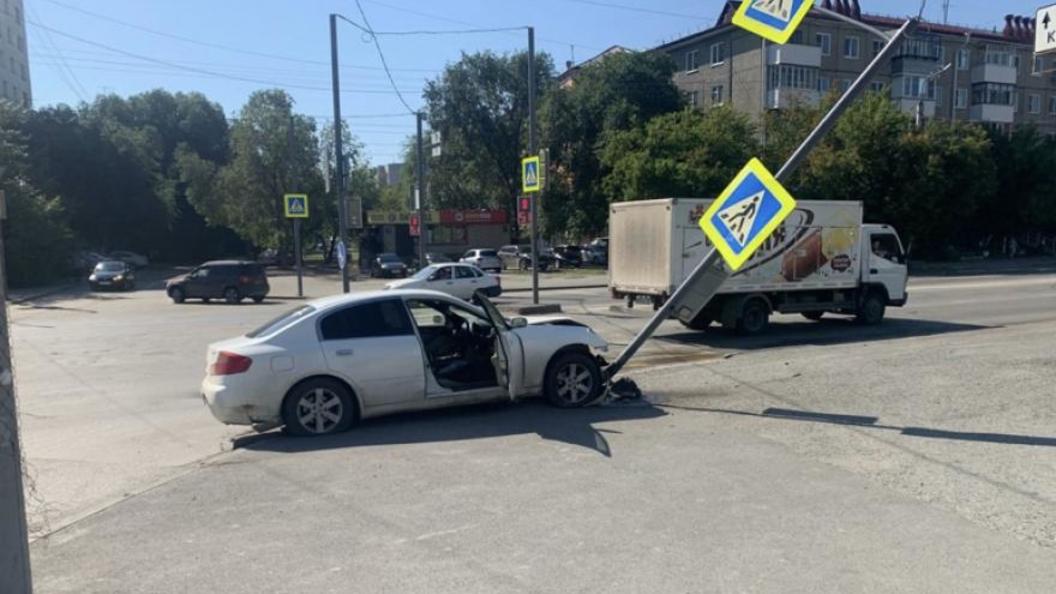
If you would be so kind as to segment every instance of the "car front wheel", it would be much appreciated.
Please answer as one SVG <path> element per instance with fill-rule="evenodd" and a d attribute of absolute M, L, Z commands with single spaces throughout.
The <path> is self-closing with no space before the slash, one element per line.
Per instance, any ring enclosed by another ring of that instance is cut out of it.
<path fill-rule="evenodd" d="M 174 303 L 180 304 L 184 302 L 186 297 L 185 291 L 180 287 L 171 287 L 168 292 L 170 297 Z"/>
<path fill-rule="evenodd" d="M 568 352 L 557 355 L 548 367 L 544 384 L 545 396 L 549 403 L 559 408 L 577 408 L 592 403 L 603 388 L 601 371 L 596 360 L 583 352 Z"/>
<path fill-rule="evenodd" d="M 230 287 L 225 290 L 223 295 L 226 303 L 231 304 L 235 304 L 240 303 L 243 298 L 237 288 Z"/>
<path fill-rule="evenodd" d="M 294 387 L 283 402 L 283 419 L 287 430 L 294 435 L 303 436 L 316 436 L 333 434 L 343 432 L 351 426 L 355 418 L 355 405 L 347 388 L 337 381 L 326 378 L 319 378 L 306 381 Z"/>

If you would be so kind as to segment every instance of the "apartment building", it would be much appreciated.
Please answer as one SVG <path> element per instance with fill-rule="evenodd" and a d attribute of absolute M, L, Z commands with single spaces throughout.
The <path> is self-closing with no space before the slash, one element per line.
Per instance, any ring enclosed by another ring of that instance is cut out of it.
<path fill-rule="evenodd" d="M 32 103 L 32 97 L 24 13 L 22 0 L 2 0 L 0 7 L 0 100 L 5 100 L 29 107 Z"/>
<path fill-rule="evenodd" d="M 1056 134 L 1056 57 L 1033 57 L 1034 23 L 1030 18 L 1008 15 L 1002 29 L 982 30 L 924 22 L 912 37 L 900 45 L 891 61 L 870 82 L 870 89 L 888 94 L 908 114 L 922 110 L 925 118 L 978 122 L 1004 131 L 1021 124 L 1033 124 L 1049 134 Z M 712 28 L 665 44 L 656 49 L 672 56 L 680 68 L 674 79 L 692 105 L 700 109 L 727 103 L 758 118 L 766 110 L 783 109 L 798 103 L 817 105 L 828 92 L 846 90 L 883 47 L 883 41 L 854 25 L 813 10 L 786 46 L 772 44 L 731 24 L 740 2 L 728 1 Z M 902 25 L 903 19 L 864 13 L 859 0 L 818 0 L 821 6 L 891 34 Z"/>

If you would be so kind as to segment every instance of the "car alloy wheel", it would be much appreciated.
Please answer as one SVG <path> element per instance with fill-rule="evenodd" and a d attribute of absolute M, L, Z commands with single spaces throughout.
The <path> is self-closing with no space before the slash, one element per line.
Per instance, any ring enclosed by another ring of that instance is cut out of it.
<path fill-rule="evenodd" d="M 329 378 L 314 378 L 301 383 L 289 392 L 283 404 L 282 414 L 287 430 L 292 434 L 300 436 L 315 436 L 339 433 L 348 429 L 354 421 L 356 416 L 355 403 L 347 388 L 339 382 Z"/>
<path fill-rule="evenodd" d="M 227 304 L 235 304 L 239 303 L 242 299 L 242 297 L 237 289 L 233 287 L 228 287 L 224 292 L 224 298 Z"/>
<path fill-rule="evenodd" d="M 560 370 L 557 375 L 557 395 L 563 400 L 571 404 L 578 404 L 590 396 L 593 390 L 593 379 L 589 371 L 583 366 L 572 362 Z"/>
<path fill-rule="evenodd" d="M 299 424 L 313 434 L 325 434 L 331 432 L 341 421 L 345 413 L 343 404 L 339 396 L 332 391 L 322 388 L 318 388 L 301 396 L 297 403 L 296 411 Z"/>
<path fill-rule="evenodd" d="M 590 404 L 600 392 L 602 380 L 600 370 L 596 361 L 587 354 L 579 352 L 567 352 L 561 355 L 553 362 L 548 370 L 546 381 L 546 397 L 551 404 L 560 408 L 575 408 Z"/>

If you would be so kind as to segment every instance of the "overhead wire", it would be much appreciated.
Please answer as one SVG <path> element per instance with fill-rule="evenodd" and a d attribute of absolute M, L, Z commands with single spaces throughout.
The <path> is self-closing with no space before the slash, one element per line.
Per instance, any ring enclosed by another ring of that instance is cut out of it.
<path fill-rule="evenodd" d="M 416 110 L 410 107 L 400 91 L 394 80 L 378 38 L 370 24 L 367 16 L 361 4 L 360 0 L 355 0 L 357 8 L 363 20 L 363 24 L 370 36 L 376 49 L 383 67 L 390 81 L 393 90 L 400 101 L 410 114 L 416 114 Z M 352 21 L 346 18 L 340 17 L 344 20 L 351 23 Z"/>
<path fill-rule="evenodd" d="M 691 19 L 705 21 L 711 21 L 713 19 L 700 15 L 695 15 L 654 9 L 597 0 L 564 0 L 567 2 L 621 10 L 684 19 Z"/>
<path fill-rule="evenodd" d="M 43 39 L 46 45 L 50 47 L 59 57 L 59 64 L 55 67 L 64 82 L 73 92 L 81 102 L 85 102 L 88 91 L 79 80 L 76 75 L 67 63 L 61 51 L 47 32 L 38 33 L 38 38 Z M 26 5 L 34 19 L 40 20 L 33 2 Z"/>

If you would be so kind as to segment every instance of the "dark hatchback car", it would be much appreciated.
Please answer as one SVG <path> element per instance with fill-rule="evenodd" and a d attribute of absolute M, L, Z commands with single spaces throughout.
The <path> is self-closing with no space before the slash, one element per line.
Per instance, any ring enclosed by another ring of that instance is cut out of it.
<path fill-rule="evenodd" d="M 583 264 L 583 255 L 582 250 L 579 246 L 573 245 L 561 245 L 554 248 L 553 253 L 556 268 L 580 268 Z"/>
<path fill-rule="evenodd" d="M 378 278 L 405 278 L 408 274 L 408 269 L 405 263 L 394 253 L 381 253 L 373 260 L 371 268 L 371 276 Z"/>
<path fill-rule="evenodd" d="M 90 289 L 96 291 L 104 289 L 133 290 L 135 286 L 135 273 L 131 266 L 121 261 L 102 261 L 95 266 L 88 279 Z"/>
<path fill-rule="evenodd" d="M 264 300 L 270 289 L 264 266 L 255 262 L 230 260 L 206 262 L 185 275 L 167 281 L 166 290 L 169 297 L 176 303 L 183 303 L 186 299 L 199 298 L 207 303 L 212 299 L 224 299 L 227 303 L 236 304 L 248 297 L 258 304 Z"/>

